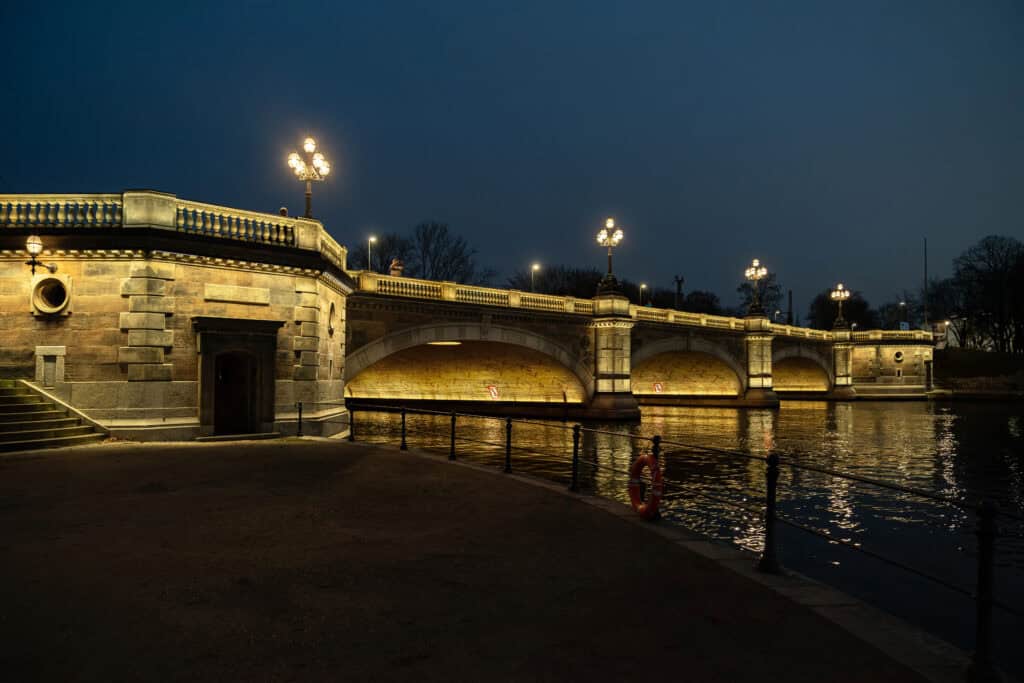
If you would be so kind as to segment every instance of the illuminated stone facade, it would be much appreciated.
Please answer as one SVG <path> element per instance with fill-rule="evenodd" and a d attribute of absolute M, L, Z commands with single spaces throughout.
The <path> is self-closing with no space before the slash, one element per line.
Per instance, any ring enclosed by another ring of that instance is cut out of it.
<path fill-rule="evenodd" d="M 142 439 L 181 439 L 218 433 L 293 431 L 298 400 L 307 404 L 307 433 L 331 433 L 346 428 L 347 414 L 339 402 L 343 391 L 345 297 L 353 286 L 344 270 L 344 252 L 317 222 L 186 202 L 162 193 L 137 192 L 69 198 L 51 196 L 0 198 L 0 325 L 5 343 L 0 348 L 0 373 L 3 377 L 27 379 L 116 435 Z M 40 235 L 47 249 L 38 259 L 46 265 L 31 276 L 23 246 L 28 233 Z M 55 280 L 50 293 L 40 291 L 47 280 Z"/>

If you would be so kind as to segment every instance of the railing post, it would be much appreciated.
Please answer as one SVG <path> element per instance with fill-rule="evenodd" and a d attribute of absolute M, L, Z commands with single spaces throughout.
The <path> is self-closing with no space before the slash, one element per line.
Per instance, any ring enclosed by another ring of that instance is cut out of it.
<path fill-rule="evenodd" d="M 350 406 L 348 410 L 349 412 L 349 434 L 348 439 L 351 443 L 355 441 L 355 410 L 354 406 Z"/>
<path fill-rule="evenodd" d="M 505 462 L 504 473 L 511 473 L 511 460 L 512 438 L 512 417 L 506 417 L 506 433 L 505 456 Z"/>
<path fill-rule="evenodd" d="M 578 477 L 579 453 L 580 447 L 581 425 L 577 424 L 573 426 L 573 448 L 572 465 L 571 482 L 569 488 L 571 492 L 579 492 Z"/>
<path fill-rule="evenodd" d="M 994 502 L 986 500 L 979 504 L 977 526 L 978 548 L 977 581 L 975 601 L 976 605 L 975 648 L 967 673 L 969 682 L 976 683 L 1002 680 L 993 665 L 991 654 L 993 560 L 994 562 L 994 543 L 997 532 L 995 520 L 998 508 Z"/>
<path fill-rule="evenodd" d="M 303 404 L 301 401 L 296 403 L 297 409 L 298 418 L 297 425 L 297 433 L 296 435 L 300 437 L 303 436 L 302 422 L 303 418 Z"/>
<path fill-rule="evenodd" d="M 406 408 L 403 406 L 401 410 L 401 441 L 400 450 L 408 450 L 407 443 L 406 411 Z"/>
<path fill-rule="evenodd" d="M 654 469 L 659 467 L 661 435 L 654 435 L 652 438 L 652 447 L 651 451 L 654 462 Z M 655 510 L 651 521 L 659 520 L 662 518 L 660 508 Z M 656 474 L 652 469 L 652 477 Z"/>
<path fill-rule="evenodd" d="M 456 458 L 456 422 L 457 416 L 455 411 L 453 409 L 451 416 L 450 449 L 448 459 L 454 461 Z"/>
<path fill-rule="evenodd" d="M 757 566 L 758 570 L 766 573 L 781 574 L 782 568 L 777 557 L 775 527 L 777 482 L 779 475 L 779 455 L 772 453 L 767 456 L 766 485 L 766 501 L 764 547 L 762 554 Z"/>

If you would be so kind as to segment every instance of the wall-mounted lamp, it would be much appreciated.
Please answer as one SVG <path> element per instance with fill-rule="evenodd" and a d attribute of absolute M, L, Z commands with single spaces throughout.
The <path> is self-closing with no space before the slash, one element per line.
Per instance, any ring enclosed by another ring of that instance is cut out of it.
<path fill-rule="evenodd" d="M 51 273 L 57 272 L 57 265 L 54 263 L 44 264 L 37 259 L 37 256 L 41 254 L 43 250 L 43 243 L 40 237 L 36 235 L 31 235 L 27 238 L 25 247 L 31 258 L 24 263 L 30 266 L 32 275 L 35 275 L 37 265 L 44 267 Z"/>

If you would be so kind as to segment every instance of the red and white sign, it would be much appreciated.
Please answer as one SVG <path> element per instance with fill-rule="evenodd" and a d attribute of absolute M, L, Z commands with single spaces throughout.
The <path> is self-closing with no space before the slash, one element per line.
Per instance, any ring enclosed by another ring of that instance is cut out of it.
<path fill-rule="evenodd" d="M 664 386 L 662 382 L 657 382 L 653 383 L 653 389 L 655 393 L 663 393 L 664 389 Z"/>
<path fill-rule="evenodd" d="M 495 385 L 488 385 L 486 387 L 491 399 L 499 399 L 499 394 L 498 387 Z"/>

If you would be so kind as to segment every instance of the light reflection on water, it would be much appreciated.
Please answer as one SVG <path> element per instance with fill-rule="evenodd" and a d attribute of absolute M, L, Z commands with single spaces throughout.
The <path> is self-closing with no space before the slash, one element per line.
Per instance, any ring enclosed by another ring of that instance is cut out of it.
<path fill-rule="evenodd" d="M 667 493 L 663 506 L 664 517 L 706 534 L 759 552 L 763 542 L 764 462 L 731 455 L 697 450 L 669 442 L 740 451 L 762 457 L 774 450 L 786 462 L 805 463 L 937 493 L 973 505 L 983 498 L 995 499 L 1002 509 L 1024 514 L 1024 407 L 1019 404 L 944 404 L 866 401 L 849 403 L 785 402 L 779 410 L 713 408 L 645 407 L 640 424 L 589 424 L 584 426 L 616 433 L 583 432 L 580 475 L 584 490 L 627 503 L 628 468 L 635 456 L 650 449 L 650 441 L 636 438 L 662 435 Z M 779 514 L 973 590 L 975 575 L 975 514 L 947 504 L 828 475 L 782 466 L 779 487 Z M 969 650 L 972 646 L 973 606 L 968 600 L 856 552 L 784 526 L 780 528 L 781 555 L 785 566 L 831 583 L 929 629 Z M 560 421 L 540 424 L 514 424 L 513 469 L 568 483 L 572 432 Z M 1019 523 L 1001 522 L 1004 534 L 997 544 L 996 599 L 1024 609 L 1024 532 Z M 475 441 L 458 440 L 458 457 L 500 465 L 504 456 L 505 420 L 459 417 L 458 435 Z M 409 445 L 448 452 L 449 417 L 408 415 Z M 397 443 L 399 415 L 356 412 L 358 440 Z M 1024 656 L 1009 648 L 1009 634 L 1024 632 L 1024 623 L 996 612 L 997 653 L 1009 669 L 1024 674 Z"/>

